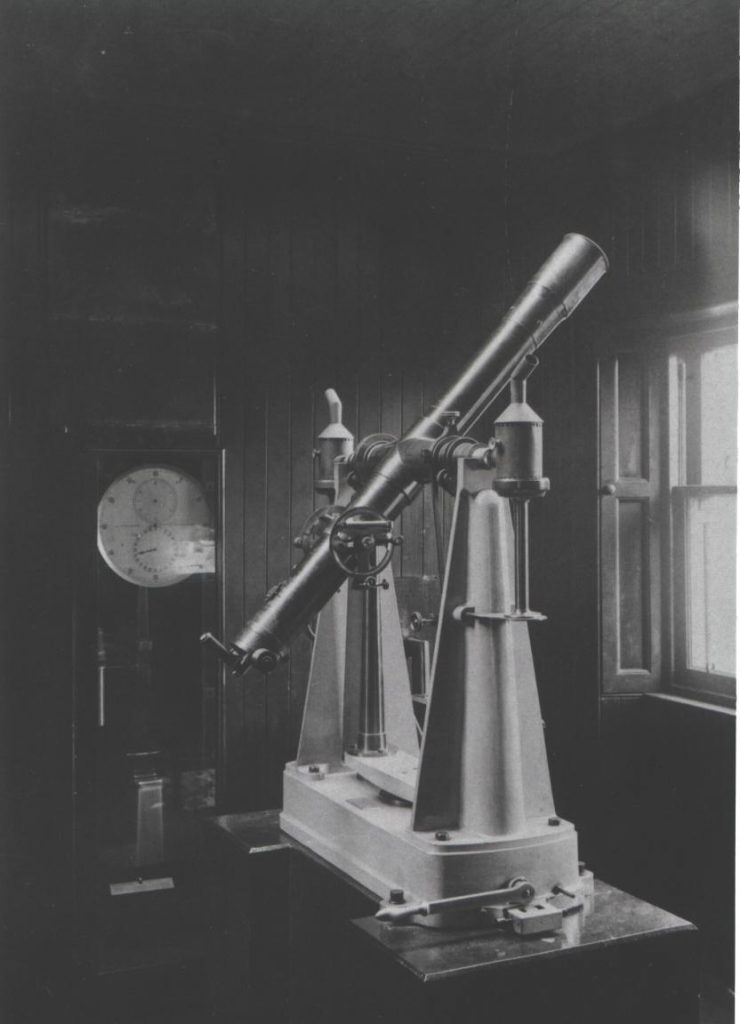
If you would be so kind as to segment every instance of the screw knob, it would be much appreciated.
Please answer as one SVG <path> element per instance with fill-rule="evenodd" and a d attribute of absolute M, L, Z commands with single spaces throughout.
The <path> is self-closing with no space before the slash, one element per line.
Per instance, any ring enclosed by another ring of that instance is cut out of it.
<path fill-rule="evenodd" d="M 278 661 L 278 657 L 276 653 L 266 648 L 260 648 L 255 650 L 252 656 L 253 664 L 260 670 L 267 673 L 273 670 L 277 665 Z"/>

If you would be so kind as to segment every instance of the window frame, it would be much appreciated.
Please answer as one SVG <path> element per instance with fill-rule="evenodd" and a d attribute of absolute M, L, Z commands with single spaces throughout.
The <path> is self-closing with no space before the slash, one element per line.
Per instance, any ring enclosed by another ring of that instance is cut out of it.
<path fill-rule="evenodd" d="M 724 673 L 703 671 L 688 667 L 687 623 L 689 604 L 689 596 L 687 590 L 687 508 L 690 497 L 702 497 L 717 494 L 737 494 L 737 488 L 729 485 L 676 485 L 671 490 L 671 510 L 672 556 L 669 585 L 673 593 L 673 615 L 672 626 L 673 638 L 670 690 L 682 696 L 691 696 L 704 700 L 735 704 L 736 676 Z"/>
<path fill-rule="evenodd" d="M 701 478 L 701 383 L 698 371 L 702 355 L 714 349 L 737 343 L 736 304 L 727 305 L 718 317 L 716 310 L 704 311 L 687 318 L 681 328 L 664 334 L 660 347 L 662 424 L 661 459 L 662 493 L 664 497 L 662 559 L 664 570 L 661 583 L 663 594 L 664 673 L 662 690 L 680 697 L 734 707 L 736 702 L 736 676 L 693 669 L 687 664 L 687 620 L 688 604 L 687 581 L 687 507 L 690 498 L 720 494 L 737 494 L 737 485 L 703 484 Z M 672 356 L 684 365 L 677 396 L 678 414 L 671 415 L 670 404 L 671 373 L 668 367 Z M 679 419 L 679 431 L 675 432 L 675 418 Z"/>

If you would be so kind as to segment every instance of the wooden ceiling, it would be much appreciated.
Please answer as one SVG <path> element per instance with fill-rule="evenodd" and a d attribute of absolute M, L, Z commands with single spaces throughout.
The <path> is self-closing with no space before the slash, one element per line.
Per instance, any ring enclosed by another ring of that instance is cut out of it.
<path fill-rule="evenodd" d="M 2 54 L 6 96 L 17 111 L 40 101 L 64 112 L 85 101 L 135 108 L 190 111 L 207 118 L 232 117 L 269 131 L 334 133 L 413 145 L 524 152 L 543 155 L 636 119 L 678 99 L 704 92 L 735 76 L 736 10 L 733 0 L 7 0 L 3 6 Z"/>

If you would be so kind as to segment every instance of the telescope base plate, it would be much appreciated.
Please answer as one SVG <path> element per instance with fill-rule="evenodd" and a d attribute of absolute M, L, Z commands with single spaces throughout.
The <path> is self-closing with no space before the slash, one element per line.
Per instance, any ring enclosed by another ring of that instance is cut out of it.
<path fill-rule="evenodd" d="M 293 762 L 286 765 L 284 776 L 284 809 L 279 819 L 283 831 L 386 901 L 391 892 L 401 890 L 406 901 L 429 901 L 505 887 L 513 878 L 523 877 L 533 884 L 537 897 L 544 898 L 556 888 L 573 889 L 579 885 L 577 836 L 573 824 L 559 818 L 530 818 L 521 832 L 499 836 L 488 836 L 454 829 L 434 832 L 413 832 L 412 823 L 413 808 L 383 801 L 378 789 L 346 765 L 322 765 L 322 772 L 311 772 Z"/>

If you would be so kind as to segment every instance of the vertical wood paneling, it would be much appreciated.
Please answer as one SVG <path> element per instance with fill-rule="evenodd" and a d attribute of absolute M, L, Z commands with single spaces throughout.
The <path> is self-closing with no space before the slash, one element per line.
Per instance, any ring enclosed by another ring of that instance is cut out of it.
<path fill-rule="evenodd" d="M 281 228 L 289 233 L 286 242 L 289 257 L 288 276 L 281 294 L 281 307 L 276 310 L 277 317 L 285 316 L 291 330 L 289 350 L 292 357 L 310 364 L 312 353 L 334 351 L 338 329 L 336 317 L 336 275 L 338 230 L 335 219 L 334 198 L 328 178 L 332 168 L 326 157 L 309 150 L 303 158 L 292 163 L 288 170 L 289 203 L 278 208 L 278 217 L 287 216 L 290 221 Z M 282 287 L 279 276 L 274 282 Z"/>
<path fill-rule="evenodd" d="M 290 354 L 296 341 L 292 311 L 294 281 L 292 272 L 294 231 L 293 208 L 287 154 L 280 150 L 271 168 L 274 189 L 268 209 L 271 216 L 268 233 L 268 250 L 262 255 L 270 271 L 267 283 L 269 317 L 265 338 L 269 354 L 266 369 L 265 508 L 266 590 L 280 583 L 289 573 L 291 561 L 291 451 Z M 263 806 L 272 807 L 280 804 L 282 766 L 287 758 L 290 705 L 290 661 L 284 661 L 265 679 L 265 729 L 263 753 L 264 775 Z"/>
<path fill-rule="evenodd" d="M 677 149 L 673 155 L 676 174 L 676 200 L 674 233 L 675 237 L 675 243 L 676 263 L 679 264 L 691 258 L 693 243 L 693 191 L 692 168 L 692 152 L 686 140 Z"/>
<path fill-rule="evenodd" d="M 368 367 L 360 372 L 358 383 L 358 419 L 357 436 L 359 440 L 370 434 L 381 432 L 381 380 L 378 374 Z"/>
<path fill-rule="evenodd" d="M 46 197 L 34 189 L 17 188 L 10 210 L 9 240 L 12 253 L 13 272 L 11 279 L 13 301 L 9 310 L 12 328 L 9 342 L 12 346 L 10 363 L 12 400 L 8 408 L 9 427 L 19 451 L 29 451 L 48 431 L 49 411 L 53 405 L 48 377 L 53 364 L 49 357 L 48 317 Z"/>
<path fill-rule="evenodd" d="M 296 558 L 289 543 L 313 504 L 311 447 L 327 420 L 323 389 L 336 387 L 345 405 L 345 422 L 357 439 L 378 431 L 401 432 L 432 404 L 514 294 L 564 230 L 587 230 L 608 249 L 613 271 L 587 307 L 641 311 L 710 293 L 717 254 L 707 254 L 700 243 L 706 235 L 723 254 L 734 223 L 733 175 L 694 131 L 679 130 L 667 120 L 663 126 L 625 133 L 548 167 L 547 178 L 533 170 L 509 207 L 513 279 L 508 287 L 500 230 L 501 204 L 483 161 L 479 171 L 433 168 L 434 158 L 387 154 L 369 161 L 338 147 L 276 146 L 262 158 L 262 181 L 244 181 L 250 216 L 245 230 L 250 280 L 245 336 L 257 372 L 247 373 L 254 397 L 270 387 L 269 432 L 260 429 L 259 398 L 251 397 L 245 426 L 244 499 L 249 518 L 245 544 L 253 553 L 245 603 L 247 614 L 261 603 L 266 582 L 274 583 Z M 557 448 L 553 486 L 569 499 L 552 496 L 534 511 L 533 520 L 555 520 L 542 534 L 554 539 L 558 530 L 566 530 L 578 570 L 559 574 L 562 602 L 594 625 L 595 481 L 582 475 L 569 456 L 577 435 L 578 463 L 595 469 L 594 367 L 586 347 L 564 346 L 561 328 L 549 364 L 558 371 L 541 386 L 557 388 L 558 400 L 548 398 L 549 418 L 562 418 Z M 281 760 L 292 755 L 299 730 L 309 646 L 302 636 L 295 641 L 291 666 L 263 684 L 248 676 L 242 736 L 258 746 L 262 775 L 249 783 L 262 802 L 278 802 Z M 404 515 L 399 528 L 406 539 L 397 566 L 403 577 L 437 574 L 430 487 Z M 595 659 L 595 641 L 572 656 L 555 638 L 538 642 L 557 649 L 551 662 L 545 661 L 545 686 L 558 670 L 586 672 Z M 279 406 L 279 376 L 291 369 L 290 409 Z M 451 499 L 441 494 L 443 531 L 449 518 Z M 483 439 L 491 433 L 492 413 L 475 430 Z M 577 412 L 561 408 L 564 385 Z M 557 602 L 555 582 L 547 599 Z"/>
<path fill-rule="evenodd" d="M 243 290 L 244 318 L 241 335 L 232 342 L 243 354 L 243 372 L 231 384 L 239 392 L 237 400 L 243 418 L 240 474 L 232 481 L 226 472 L 225 488 L 241 506 L 242 517 L 234 555 L 231 549 L 232 536 L 225 533 L 223 543 L 228 563 L 241 572 L 243 589 L 241 621 L 234 633 L 224 632 L 229 640 L 239 633 L 244 622 L 262 603 L 266 586 L 266 400 L 259 374 L 269 337 L 270 311 L 265 255 L 268 249 L 270 185 L 257 165 L 241 184 L 245 215 L 242 223 L 244 258 Z M 235 708 L 226 725 L 232 740 L 228 757 L 227 784 L 218 796 L 226 809 L 264 807 L 265 678 L 258 672 L 250 672 L 240 680 L 227 675 L 227 692 L 233 690 Z"/>
<path fill-rule="evenodd" d="M 659 244 L 661 208 L 657 186 L 659 181 L 659 174 L 654 157 L 651 153 L 643 163 L 644 198 L 642 207 L 643 227 L 643 241 L 642 266 L 656 268 L 660 266 Z"/>
<path fill-rule="evenodd" d="M 340 180 L 336 182 L 334 198 L 335 258 L 332 274 L 334 289 L 332 318 L 335 324 L 335 339 L 332 351 L 339 357 L 344 348 L 353 344 L 357 336 L 358 328 L 361 246 L 360 225 L 357 213 L 358 196 L 355 170 L 346 158 L 339 160 L 337 170 Z M 336 362 L 340 364 L 345 360 L 337 358 Z"/>
<path fill-rule="evenodd" d="M 675 247 L 676 170 L 672 164 L 666 166 L 656 160 L 653 167 L 654 181 L 652 200 L 657 211 L 657 251 L 656 255 L 657 267 L 663 272 L 670 272 L 670 268 L 675 265 L 676 256 Z"/>
<path fill-rule="evenodd" d="M 268 393 L 266 450 L 268 455 L 266 470 L 266 558 L 268 588 L 278 584 L 288 576 L 291 563 L 291 422 L 290 379 L 283 378 L 272 383 Z M 291 669 L 288 661 L 283 661 L 268 677 L 266 683 L 265 748 L 266 806 L 276 806 L 280 804 L 282 767 L 287 759 L 290 706 L 290 681 Z"/>
<path fill-rule="evenodd" d="M 246 370 L 243 489 L 246 590 L 244 604 L 246 618 L 262 604 L 266 589 L 287 576 L 296 557 L 291 540 L 314 505 L 312 452 L 315 436 L 329 422 L 323 389 L 334 386 L 344 402 L 344 421 L 357 438 L 380 429 L 384 402 L 379 370 L 371 352 L 378 339 L 377 274 L 373 261 L 378 250 L 375 224 L 361 224 L 349 198 L 354 182 L 338 182 L 339 196 L 326 176 L 332 164 L 313 152 L 293 161 L 287 149 L 266 156 L 261 174 L 248 181 L 246 239 L 248 286 L 246 300 Z M 279 805 L 283 762 L 294 755 L 301 721 L 310 652 L 309 638 L 299 634 L 292 646 L 291 658 L 266 679 L 252 671 L 244 678 L 241 714 L 236 709 L 231 752 L 250 751 L 230 777 L 232 794 L 249 792 L 249 806 Z M 400 423 L 400 388 L 396 398 L 390 388 L 385 407 L 390 424 Z M 367 357 L 353 364 L 348 354 L 359 352 Z"/>
<path fill-rule="evenodd" d="M 353 334 L 343 357 L 361 371 L 368 367 L 379 369 L 378 360 L 383 354 L 384 335 L 381 327 L 387 326 L 387 311 L 384 306 L 383 291 L 381 284 L 384 279 L 386 254 L 380 236 L 381 231 L 378 208 L 379 200 L 377 184 L 368 180 L 367 170 L 363 167 L 357 177 L 357 192 L 355 201 L 361 214 L 353 235 L 356 239 L 356 312 L 354 316 L 357 328 Z M 358 399 L 358 415 L 361 415 L 362 404 Z"/>
<path fill-rule="evenodd" d="M 244 589 L 244 618 L 241 624 L 261 606 L 266 589 L 267 540 L 266 535 L 266 450 L 267 440 L 266 407 L 264 396 L 255 388 L 245 388 L 244 410 L 243 488 L 241 498 L 243 505 L 243 517 L 241 528 L 244 559 L 242 566 Z M 228 725 L 233 730 L 232 751 L 229 755 L 228 790 L 226 797 L 228 806 L 256 809 L 264 805 L 265 779 L 263 753 L 265 733 L 266 683 L 262 673 L 251 671 L 238 681 L 230 677 L 231 686 L 236 687 L 240 697 L 242 714 Z M 230 537 L 224 536 L 224 545 L 228 546 Z"/>
<path fill-rule="evenodd" d="M 303 381 L 298 382 L 293 378 L 291 384 L 290 411 L 290 525 L 288 543 L 299 533 L 302 525 L 316 503 L 313 486 L 313 452 L 314 391 Z M 291 646 L 290 666 L 290 707 L 288 737 L 288 758 L 293 759 L 297 749 L 310 660 L 311 643 L 306 631 L 301 631 Z M 298 561 L 299 551 L 292 548 L 292 559 Z"/>

